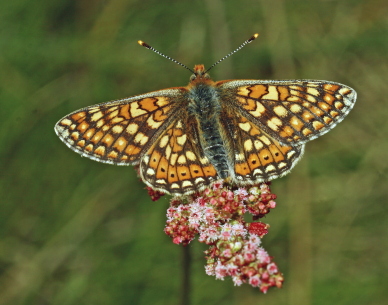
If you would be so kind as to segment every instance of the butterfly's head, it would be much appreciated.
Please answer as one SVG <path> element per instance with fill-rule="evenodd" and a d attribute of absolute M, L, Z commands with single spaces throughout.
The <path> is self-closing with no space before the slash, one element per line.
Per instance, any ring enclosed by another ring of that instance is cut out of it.
<path fill-rule="evenodd" d="M 192 82 L 196 80 L 198 81 L 203 80 L 201 81 L 210 79 L 210 77 L 208 73 L 207 74 L 204 65 L 195 65 L 194 70 L 194 74 L 190 77 L 190 81 Z"/>

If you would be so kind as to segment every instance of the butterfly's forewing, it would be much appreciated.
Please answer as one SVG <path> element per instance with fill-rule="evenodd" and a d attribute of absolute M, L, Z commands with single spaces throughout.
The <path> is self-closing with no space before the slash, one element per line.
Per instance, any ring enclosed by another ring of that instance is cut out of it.
<path fill-rule="evenodd" d="M 223 128 L 226 134 L 226 138 L 230 140 L 228 144 L 231 154 L 230 158 L 233 160 L 234 170 L 234 178 L 238 185 L 255 184 L 260 182 L 272 180 L 287 174 L 300 159 L 303 155 L 304 145 L 296 146 L 292 146 L 281 144 L 275 139 L 270 136 L 253 123 L 241 115 L 231 112 L 224 108 L 222 115 L 222 122 Z"/>
<path fill-rule="evenodd" d="M 217 173 L 214 167 L 204 155 L 202 148 L 199 144 L 199 139 L 197 122 L 193 118 L 189 119 L 186 111 L 182 111 L 178 119 L 172 122 L 159 137 L 143 158 L 140 164 L 140 173 L 144 181 L 150 186 L 155 189 L 175 195 L 189 194 L 201 190 L 217 178 Z"/>
<path fill-rule="evenodd" d="M 356 100 L 356 92 L 350 87 L 337 83 L 325 81 L 305 80 L 267 81 L 255 80 L 218 81 L 217 85 L 228 97 L 233 96 L 232 106 L 269 135 L 283 144 L 298 145 L 314 139 L 335 127 L 348 113 L 352 108 Z"/>
<path fill-rule="evenodd" d="M 174 117 L 176 110 L 180 106 L 179 102 L 179 98 L 186 89 L 182 88 L 174 88 L 165 90 L 157 91 L 142 95 L 92 106 L 76 111 L 61 119 L 55 126 L 55 131 L 64 143 L 77 153 L 90 158 L 96 161 L 120 165 L 138 164 L 141 157 L 151 145 L 154 139 Z"/>

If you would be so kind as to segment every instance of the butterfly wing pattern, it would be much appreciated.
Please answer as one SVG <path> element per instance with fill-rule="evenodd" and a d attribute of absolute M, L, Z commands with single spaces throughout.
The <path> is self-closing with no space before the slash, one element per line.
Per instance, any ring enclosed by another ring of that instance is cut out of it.
<path fill-rule="evenodd" d="M 142 159 L 140 166 L 140 173 L 143 180 L 146 184 L 155 189 L 168 192 L 176 195 L 188 193 L 192 193 L 205 187 L 213 181 L 217 179 L 217 171 L 205 155 L 200 143 L 197 124 L 195 120 L 190 121 L 183 111 L 183 116 L 171 123 Z"/>
<path fill-rule="evenodd" d="M 237 185 L 248 185 L 268 181 L 286 175 L 302 157 L 305 143 L 327 132 L 337 125 L 351 110 L 356 100 L 356 92 L 350 87 L 334 82 L 310 80 L 291 80 L 277 81 L 255 80 L 234 80 L 214 82 L 210 79 L 202 65 L 197 65 L 194 70 L 189 86 L 172 88 L 92 106 L 76 111 L 61 119 L 55 126 L 56 133 L 73 151 L 96 161 L 119 165 L 139 165 L 141 178 L 146 184 L 154 189 L 177 196 L 187 195 L 201 190 L 218 178 L 228 178 Z"/>
<path fill-rule="evenodd" d="M 340 123 L 353 107 L 356 100 L 356 91 L 345 85 L 328 81 L 306 80 L 263 81 L 255 80 L 235 80 L 237 81 L 220 82 L 223 90 L 231 89 L 236 96 L 235 105 L 245 110 L 247 118 L 259 126 L 272 137 L 284 144 L 297 145 L 303 144 L 324 134 Z"/>
<path fill-rule="evenodd" d="M 224 115 L 224 128 L 228 134 L 226 138 L 234 140 L 230 142 L 231 155 L 234 161 L 234 177 L 238 184 L 243 185 L 250 185 L 265 181 L 269 181 L 285 175 L 289 172 L 302 156 L 304 151 L 304 145 L 296 146 L 290 146 L 279 143 L 276 139 L 269 136 L 263 130 L 243 116 L 234 114 L 234 116 Z"/>
<path fill-rule="evenodd" d="M 217 81 L 216 86 L 220 87 L 227 99 L 232 101 L 229 106 L 233 110 L 228 114 L 224 110 L 224 128 L 228 134 L 227 138 L 234 139 L 230 144 L 234 155 L 234 165 L 235 179 L 240 184 L 254 184 L 260 182 L 272 180 L 287 174 L 300 159 L 304 151 L 304 143 L 324 134 L 336 126 L 349 112 L 353 107 L 356 100 L 356 92 L 350 87 L 334 82 L 311 80 L 282 80 L 278 81 L 252 80 Z"/>
<path fill-rule="evenodd" d="M 184 88 L 174 88 L 170 89 L 158 91 L 125 99 L 113 101 L 84 108 L 74 112 L 65 117 L 58 122 L 55 127 L 55 131 L 60 138 L 69 148 L 85 157 L 101 162 L 118 165 L 137 165 L 146 151 L 174 117 L 178 106 L 175 97 L 185 90 Z"/>

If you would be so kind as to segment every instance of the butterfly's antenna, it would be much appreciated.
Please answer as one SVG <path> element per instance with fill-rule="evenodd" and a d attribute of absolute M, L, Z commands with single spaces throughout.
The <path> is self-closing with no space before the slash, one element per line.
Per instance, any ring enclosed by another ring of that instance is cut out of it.
<path fill-rule="evenodd" d="M 255 34 L 247 40 L 245 41 L 236 49 L 222 58 L 216 62 L 209 68 L 204 72 L 206 73 L 215 66 L 221 62 L 235 53 L 241 49 L 246 45 L 250 43 L 258 37 L 260 35 L 257 33 Z"/>
<path fill-rule="evenodd" d="M 182 66 L 193 73 L 194 74 L 196 73 L 185 65 L 170 57 L 166 55 L 165 55 L 154 48 L 146 43 L 140 40 L 139 39 L 138 44 L 146 48 L 151 50 L 159 55 L 176 63 Z"/>

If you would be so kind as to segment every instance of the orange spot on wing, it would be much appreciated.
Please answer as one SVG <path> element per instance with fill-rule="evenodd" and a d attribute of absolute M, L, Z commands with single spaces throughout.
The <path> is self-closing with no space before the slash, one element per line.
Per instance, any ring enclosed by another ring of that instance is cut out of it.
<path fill-rule="evenodd" d="M 207 177 L 211 176 L 212 177 L 216 176 L 216 172 L 215 168 L 211 165 L 207 165 L 209 166 L 204 166 L 203 169 L 204 173 Z"/>
<path fill-rule="evenodd" d="M 156 173 L 156 178 L 159 179 L 167 179 L 168 168 L 169 166 L 167 159 L 165 157 L 161 157 L 159 163 Z"/>
<path fill-rule="evenodd" d="M 330 124 L 333 120 L 329 117 L 325 116 L 324 118 L 323 116 L 323 119 L 326 124 Z"/>
<path fill-rule="evenodd" d="M 158 165 L 161 158 L 161 154 L 158 151 L 154 150 L 150 158 L 149 166 L 153 168 L 157 168 Z"/>
<path fill-rule="evenodd" d="M 108 147 L 109 147 L 113 144 L 114 140 L 114 139 L 110 134 L 106 134 L 101 141 L 102 142 Z"/>
<path fill-rule="evenodd" d="M 85 145 L 85 140 L 79 140 L 81 141 L 77 142 L 77 146 L 82 147 L 86 146 Z"/>
<path fill-rule="evenodd" d="M 201 167 L 199 165 L 195 164 L 191 164 L 189 167 L 191 174 L 191 175 L 193 178 L 202 177 L 204 174 Z"/>
<path fill-rule="evenodd" d="M 167 114 L 166 116 L 164 109 L 162 110 L 158 110 L 154 113 L 153 118 L 156 121 L 163 121 L 167 118 Z"/>
<path fill-rule="evenodd" d="M 250 154 L 248 158 L 248 161 L 250 166 L 250 170 L 252 170 L 256 168 L 261 166 L 261 164 L 257 154 Z"/>
<path fill-rule="evenodd" d="M 259 157 L 262 165 L 264 166 L 268 164 L 273 162 L 274 161 L 272 155 L 268 149 L 262 149 L 259 153 Z"/>
<path fill-rule="evenodd" d="M 322 116 L 326 113 L 324 112 L 319 108 L 314 106 L 313 106 L 309 108 L 310 111 L 317 116 L 321 117 Z"/>
<path fill-rule="evenodd" d="M 256 101 L 252 100 L 253 99 L 237 97 L 238 101 L 243 105 L 244 109 L 249 110 L 247 111 L 252 111 L 256 109 Z"/>
<path fill-rule="evenodd" d="M 342 110 L 340 109 L 344 108 L 345 105 L 342 103 L 339 102 L 335 104 L 335 105 L 338 110 Z"/>
<path fill-rule="evenodd" d="M 248 88 L 251 90 L 251 94 L 250 92 L 249 97 L 254 98 L 261 98 L 263 95 L 268 94 L 267 86 L 263 85 L 255 85 Z"/>
<path fill-rule="evenodd" d="M 101 146 L 97 147 L 94 151 L 94 153 L 102 157 L 105 155 L 105 148 L 104 146 Z"/>
<path fill-rule="evenodd" d="M 113 151 L 112 151 L 106 156 L 110 159 L 116 159 L 118 155 L 117 152 Z"/>
<path fill-rule="evenodd" d="M 333 91 L 333 92 L 338 90 L 340 87 L 340 86 L 332 84 L 326 84 L 322 87 L 326 90 L 329 91 Z"/>
<path fill-rule="evenodd" d="M 284 126 L 281 132 L 280 131 L 280 136 L 284 138 L 291 137 L 294 135 L 294 129 L 289 126 Z"/>
<path fill-rule="evenodd" d="M 326 93 L 323 98 L 324 101 L 329 104 L 332 105 L 333 103 L 336 99 L 333 95 Z"/>
<path fill-rule="evenodd" d="M 282 101 L 286 101 L 289 96 L 290 96 L 290 94 L 289 90 L 285 87 L 282 86 L 278 86 L 277 89 L 279 93 L 279 99 Z"/>
<path fill-rule="evenodd" d="M 83 112 L 80 112 L 76 113 L 71 116 L 72 120 L 77 121 L 80 119 L 83 119 L 86 115 L 86 113 L 82 111 Z"/>
<path fill-rule="evenodd" d="M 251 127 L 249 134 L 252 136 L 261 135 L 262 133 L 259 129 L 255 127 L 251 124 L 252 129 Z"/>
<path fill-rule="evenodd" d="M 93 128 L 88 130 L 83 134 L 83 136 L 82 137 L 87 140 L 90 140 L 93 135 L 94 135 L 95 129 Z"/>
<path fill-rule="evenodd" d="M 126 139 L 123 137 L 119 137 L 115 142 L 113 146 L 116 149 L 120 152 L 122 152 L 126 147 L 128 143 Z"/>
<path fill-rule="evenodd" d="M 98 131 L 98 133 L 97 131 L 91 139 L 91 142 L 95 144 L 101 140 L 101 139 L 104 135 L 104 133 L 100 131 Z"/>
<path fill-rule="evenodd" d="M 331 111 L 330 114 L 333 118 L 337 117 L 339 114 L 339 113 L 335 111 Z"/>
<path fill-rule="evenodd" d="M 73 132 L 71 135 L 71 139 L 74 141 L 78 140 L 79 136 L 79 133 L 77 132 Z"/>
<path fill-rule="evenodd" d="M 179 181 L 179 178 L 177 172 L 177 168 L 175 166 L 171 166 L 171 164 L 168 169 L 167 179 L 169 183 L 173 183 Z"/>
<path fill-rule="evenodd" d="M 286 155 L 292 148 L 293 147 L 287 146 L 278 146 L 279 150 L 284 154 L 282 155 Z"/>
<path fill-rule="evenodd" d="M 78 130 L 82 132 L 84 132 L 89 128 L 89 124 L 85 122 L 82 122 L 78 125 L 77 130 Z"/>
<path fill-rule="evenodd" d="M 291 124 L 293 127 L 294 128 L 298 131 L 300 131 L 304 126 L 303 122 L 298 118 L 295 116 L 293 116 L 290 120 Z"/>
<path fill-rule="evenodd" d="M 155 105 L 155 102 L 158 100 L 154 98 L 145 98 L 138 102 L 141 109 L 143 109 L 149 112 L 155 111 L 155 110 L 159 108 L 159 107 Z"/>
<path fill-rule="evenodd" d="M 308 122 L 314 119 L 314 117 L 311 112 L 306 110 L 306 112 L 305 110 L 302 114 L 303 119 Z"/>
<path fill-rule="evenodd" d="M 305 127 L 302 131 L 302 132 L 305 136 L 309 136 L 307 135 L 312 134 L 312 131 L 310 129 L 306 128 Z"/>
<path fill-rule="evenodd" d="M 280 150 L 277 146 L 272 144 L 272 145 L 269 146 L 269 149 L 276 162 L 279 162 L 284 160 L 284 156 Z"/>
<path fill-rule="evenodd" d="M 186 166 L 178 166 L 177 169 L 178 176 L 180 180 L 187 180 L 191 178 L 190 173 L 190 171 L 188 167 Z"/>
<path fill-rule="evenodd" d="M 129 104 L 125 104 L 120 107 L 119 116 L 120 116 L 126 119 L 130 119 L 131 117 L 130 112 L 130 108 Z"/>
<path fill-rule="evenodd" d="M 235 166 L 235 172 L 239 175 L 245 176 L 249 174 L 250 173 L 250 169 L 248 165 L 248 163 L 244 162 L 240 163 L 236 163 Z"/>
<path fill-rule="evenodd" d="M 128 145 L 126 149 L 125 148 L 125 153 L 127 153 L 129 155 L 133 155 L 138 154 L 141 150 L 142 149 L 134 145 Z"/>

